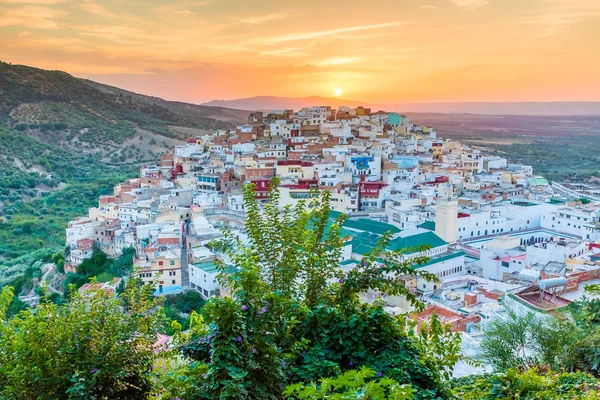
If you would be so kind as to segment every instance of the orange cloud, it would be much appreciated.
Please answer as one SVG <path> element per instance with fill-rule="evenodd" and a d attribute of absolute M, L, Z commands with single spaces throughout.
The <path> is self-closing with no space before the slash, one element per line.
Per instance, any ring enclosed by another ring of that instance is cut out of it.
<path fill-rule="evenodd" d="M 67 11 L 52 9 L 54 8 L 31 6 L 24 6 L 22 7 L 0 9 L 0 27 L 5 26 L 21 26 L 29 28 L 42 29 L 56 29 L 60 27 L 57 20 L 69 14 Z"/>
<path fill-rule="evenodd" d="M 133 90 L 174 99 L 193 101 L 261 95 L 306 96 L 331 95 L 333 88 L 342 89 L 344 97 L 374 103 L 390 102 L 480 100 L 600 100 L 599 48 L 600 0 L 562 0 L 522 1 L 518 8 L 497 0 L 431 0 L 420 2 L 379 0 L 376 7 L 339 0 L 327 1 L 307 0 L 293 9 L 275 2 L 252 2 L 237 0 L 174 0 L 167 3 L 138 0 L 0 0 L 0 57 L 5 61 L 67 71 Z"/>

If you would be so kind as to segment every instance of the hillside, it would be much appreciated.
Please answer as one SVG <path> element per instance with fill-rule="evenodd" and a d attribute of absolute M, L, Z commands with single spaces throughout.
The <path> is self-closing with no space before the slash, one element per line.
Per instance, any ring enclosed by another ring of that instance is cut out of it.
<path fill-rule="evenodd" d="M 157 161 L 163 152 L 190 136 L 233 127 L 238 123 L 246 120 L 247 112 L 167 101 L 76 78 L 64 72 L 44 70 L 0 62 L 0 182 L 0 263 L 44 247 L 61 246 L 64 242 L 64 229 L 69 219 L 81 214 L 96 202 L 98 195 L 111 192 L 115 183 L 126 178 L 136 176 L 139 165 Z"/>
<path fill-rule="evenodd" d="M 0 120 L 17 130 L 26 131 L 48 142 L 74 148 L 80 147 L 82 143 L 92 144 L 107 152 L 114 151 L 117 146 L 136 134 L 140 129 L 169 138 L 183 138 L 187 135 L 176 127 L 194 128 L 200 133 L 221 128 L 226 129 L 233 127 L 236 122 L 245 120 L 245 112 L 169 102 L 159 99 L 133 93 L 74 77 L 64 72 L 43 70 L 25 66 L 0 63 Z"/>

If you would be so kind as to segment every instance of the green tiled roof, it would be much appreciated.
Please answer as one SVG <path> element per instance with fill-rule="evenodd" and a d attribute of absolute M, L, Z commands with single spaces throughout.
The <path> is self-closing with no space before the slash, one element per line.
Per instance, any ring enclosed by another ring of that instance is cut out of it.
<path fill-rule="evenodd" d="M 213 261 L 205 261 L 207 262 L 203 262 L 193 263 L 192 265 L 197 268 L 207 273 L 214 273 L 218 272 L 216 265 Z"/>
<path fill-rule="evenodd" d="M 429 245 L 433 248 L 443 246 L 449 244 L 432 232 L 426 232 L 418 234 L 409 236 L 402 238 L 397 238 L 391 241 L 388 246 L 388 250 L 399 250 L 413 248 L 417 248 L 425 245 Z"/>
<path fill-rule="evenodd" d="M 394 235 L 402 231 L 395 226 L 377 221 L 365 219 L 357 220 L 346 220 L 341 230 L 342 237 L 351 236 L 352 252 L 363 255 L 369 253 L 377 244 L 383 234 L 389 231 Z M 390 241 L 387 248 L 390 251 L 414 248 L 418 248 L 425 245 L 429 245 L 434 248 L 449 244 L 431 231 L 430 231 L 402 238 L 398 237 Z M 341 213 L 333 211 L 329 212 L 329 219 L 325 231 L 325 237 L 336 219 Z M 423 224 L 429 222 L 434 225 L 433 221 L 428 221 Z"/>
<path fill-rule="evenodd" d="M 429 230 L 434 231 L 435 231 L 435 222 L 433 221 L 428 220 L 422 223 L 423 224 L 418 225 L 418 227 Z"/>
<path fill-rule="evenodd" d="M 380 235 L 373 233 L 365 232 L 361 232 L 354 235 L 352 239 L 352 250 L 354 253 L 363 254 L 369 253 L 372 249 L 377 244 L 381 237 Z"/>
<path fill-rule="evenodd" d="M 341 237 L 353 236 L 357 235 L 357 231 L 363 231 L 360 233 L 366 232 L 381 235 L 389 231 L 393 234 L 402 231 L 393 225 L 367 219 L 360 219 L 358 220 L 346 220 L 343 225 L 341 231 Z M 326 237 L 337 217 L 343 213 L 334 211 L 330 211 L 324 234 Z M 310 229 L 314 229 L 314 222 L 310 221 L 308 225 Z"/>
<path fill-rule="evenodd" d="M 532 177 L 534 178 L 529 178 L 529 184 L 532 186 L 540 185 L 544 186 L 548 185 L 548 181 L 544 178 L 536 177 Z"/>
<path fill-rule="evenodd" d="M 427 262 L 421 265 L 417 265 L 415 264 L 414 268 L 421 268 L 439 263 L 445 261 L 456 258 L 462 256 L 464 256 L 466 253 L 462 251 L 452 253 L 443 255 L 438 257 L 434 257 L 430 258 Z"/>
<path fill-rule="evenodd" d="M 359 230 L 374 233 L 380 234 L 381 235 L 389 231 L 393 234 L 400 232 L 400 229 L 393 225 L 377 221 L 366 219 L 359 219 L 357 220 L 346 220 L 343 226 L 347 228 Z"/>
<path fill-rule="evenodd" d="M 428 244 L 433 248 L 449 244 L 433 233 L 434 232 L 424 232 L 424 233 L 391 240 L 386 249 L 393 251 L 407 249 L 418 248 Z M 352 240 L 353 252 L 359 254 L 363 255 L 368 253 L 375 247 L 381 236 L 376 234 L 365 232 L 361 232 L 353 237 Z"/>

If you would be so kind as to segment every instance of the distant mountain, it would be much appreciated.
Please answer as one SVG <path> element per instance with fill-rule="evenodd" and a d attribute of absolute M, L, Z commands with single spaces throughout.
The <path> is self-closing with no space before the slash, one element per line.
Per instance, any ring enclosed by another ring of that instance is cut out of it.
<path fill-rule="evenodd" d="M 405 112 L 459 114 L 502 115 L 557 116 L 600 115 L 600 102 L 440 102 L 436 103 L 406 103 L 382 105 L 383 109 Z"/>
<path fill-rule="evenodd" d="M 361 105 L 368 106 L 368 104 L 358 101 L 354 101 L 335 98 L 329 98 L 317 96 L 313 96 L 300 98 L 296 98 L 272 96 L 258 96 L 254 97 L 234 100 L 215 100 L 202 104 L 205 106 L 211 106 L 224 107 L 244 110 L 257 111 L 269 111 L 279 109 L 292 109 L 297 110 L 301 108 L 315 106 L 331 106 L 336 108 L 340 106 L 356 107 Z"/>
<path fill-rule="evenodd" d="M 406 113 L 415 112 L 424 113 L 500 115 L 546 115 L 550 116 L 573 115 L 600 115 L 600 102 L 446 102 L 424 103 L 399 103 L 377 104 L 343 99 L 314 96 L 299 98 L 295 98 L 271 96 L 259 96 L 249 98 L 230 100 L 214 100 L 203 105 L 210 106 L 215 106 L 233 108 L 245 110 L 255 110 L 268 111 L 278 109 L 293 109 L 297 110 L 301 108 L 319 105 L 330 105 L 334 107 L 343 106 L 356 107 L 360 105 L 377 110 L 395 111 Z"/>

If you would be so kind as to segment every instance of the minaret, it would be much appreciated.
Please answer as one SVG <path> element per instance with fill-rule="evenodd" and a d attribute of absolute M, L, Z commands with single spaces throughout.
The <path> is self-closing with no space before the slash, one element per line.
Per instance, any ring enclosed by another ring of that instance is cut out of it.
<path fill-rule="evenodd" d="M 452 243 L 456 242 L 457 230 L 457 220 L 458 202 L 455 200 L 443 200 L 439 199 L 436 206 L 435 232 L 438 236 L 447 242 Z"/>

